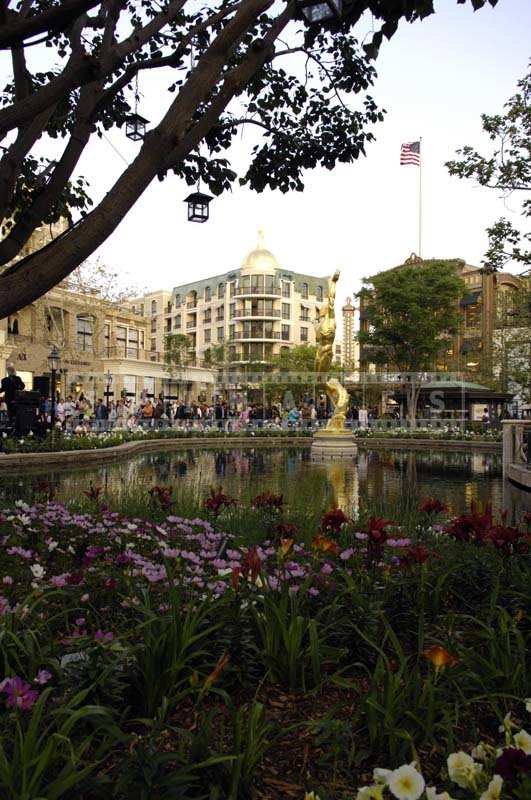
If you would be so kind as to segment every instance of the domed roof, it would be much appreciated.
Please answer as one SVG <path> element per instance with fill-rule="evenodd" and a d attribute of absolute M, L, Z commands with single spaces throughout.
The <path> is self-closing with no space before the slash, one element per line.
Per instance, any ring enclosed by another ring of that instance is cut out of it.
<path fill-rule="evenodd" d="M 264 236 L 263 231 L 259 231 L 257 247 L 253 250 L 249 252 L 242 262 L 242 269 L 269 270 L 276 270 L 279 266 L 277 260 L 271 252 L 263 246 L 264 242 Z"/>

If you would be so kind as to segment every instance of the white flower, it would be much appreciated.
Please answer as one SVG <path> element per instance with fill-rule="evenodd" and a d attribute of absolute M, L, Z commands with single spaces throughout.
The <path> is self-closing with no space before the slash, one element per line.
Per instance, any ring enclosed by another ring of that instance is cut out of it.
<path fill-rule="evenodd" d="M 487 788 L 480 797 L 480 800 L 499 800 L 500 798 L 503 781 L 500 775 L 494 775 Z"/>
<path fill-rule="evenodd" d="M 50 552 L 54 550 L 54 549 L 58 547 L 58 541 L 53 540 L 49 539 L 47 542 L 48 549 Z"/>
<path fill-rule="evenodd" d="M 389 779 L 388 786 L 392 794 L 399 800 L 418 800 L 423 792 L 425 787 L 425 782 L 423 777 L 418 771 L 413 764 L 408 765 L 404 765 L 393 771 Z"/>
<path fill-rule="evenodd" d="M 524 751 L 527 755 L 531 755 L 531 736 L 526 730 L 522 729 L 518 733 L 514 735 L 514 741 L 518 748 Z"/>
<path fill-rule="evenodd" d="M 450 755 L 447 760 L 447 765 L 449 777 L 455 783 L 462 788 L 469 788 L 473 783 L 477 774 L 482 770 L 482 765 L 476 763 L 469 754 L 459 751 Z"/>
<path fill-rule="evenodd" d="M 525 702 L 526 710 L 529 713 L 531 713 L 531 698 L 527 698 L 524 702 Z"/>
<path fill-rule="evenodd" d="M 393 770 L 386 769 L 382 768 L 375 768 L 373 771 L 373 779 L 375 783 L 387 785 L 389 781 L 389 779 L 393 772 Z"/>
<path fill-rule="evenodd" d="M 498 729 L 500 733 L 504 733 L 506 730 L 510 730 L 511 726 L 511 714 L 510 712 L 505 715 L 503 722 L 499 727 Z"/>
<path fill-rule="evenodd" d="M 449 793 L 445 791 L 441 793 L 437 793 L 437 791 L 435 787 L 430 786 L 426 788 L 426 796 L 427 800 L 453 800 L 449 794 Z"/>
<path fill-rule="evenodd" d="M 306 792 L 305 795 L 304 800 L 320 800 L 320 797 L 313 791 L 311 792 Z"/>
<path fill-rule="evenodd" d="M 33 575 L 36 579 L 40 579 L 44 576 L 45 572 L 45 570 L 42 566 L 42 565 L 35 563 L 37 564 L 33 564 L 30 568 Z"/>

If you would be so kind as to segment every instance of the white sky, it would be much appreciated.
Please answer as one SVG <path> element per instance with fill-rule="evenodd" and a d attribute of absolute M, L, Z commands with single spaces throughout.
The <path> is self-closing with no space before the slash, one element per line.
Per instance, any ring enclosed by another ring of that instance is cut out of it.
<path fill-rule="evenodd" d="M 162 183 L 156 180 L 96 255 L 133 282 L 150 290 L 166 288 L 238 267 L 247 251 L 255 246 L 258 228 L 265 229 L 265 241 L 283 267 L 316 275 L 330 274 L 338 265 L 343 270 L 338 292 L 339 300 L 359 289 L 361 277 L 404 261 L 411 251 L 418 251 L 418 168 L 399 166 L 400 143 L 422 137 L 423 177 L 423 257 L 459 257 L 478 265 L 486 246 L 485 227 L 503 214 L 519 221 L 509 208 L 518 208 L 513 200 L 507 209 L 494 192 L 449 176 L 444 164 L 461 144 L 470 144 L 486 151 L 490 142 L 481 134 L 480 113 L 498 113 L 527 69 L 531 37 L 531 0 L 499 0 L 497 8 L 486 7 L 474 14 L 469 3 L 463 7 L 454 0 L 439 0 L 437 15 L 413 25 L 403 23 L 390 43 L 385 42 L 376 65 L 379 76 L 371 92 L 380 107 L 387 108 L 386 120 L 374 129 L 377 141 L 368 147 L 367 156 L 351 165 L 339 165 L 334 171 L 316 170 L 305 174 L 305 193 L 254 193 L 239 187 L 211 202 L 211 220 L 203 225 L 187 223 L 184 198 L 190 190 L 172 174 Z M 90 194 L 96 199 L 106 191 L 125 165 L 107 140 L 92 142 L 79 170 L 91 183 Z M 160 83 L 141 83 L 143 97 L 138 111 L 152 120 L 159 118 L 169 98 Z M 124 158 L 130 161 L 139 147 L 117 130 L 108 137 Z M 235 161 L 241 164 L 254 130 L 235 149 Z M 371 25 L 365 19 L 356 32 L 361 40 Z"/>

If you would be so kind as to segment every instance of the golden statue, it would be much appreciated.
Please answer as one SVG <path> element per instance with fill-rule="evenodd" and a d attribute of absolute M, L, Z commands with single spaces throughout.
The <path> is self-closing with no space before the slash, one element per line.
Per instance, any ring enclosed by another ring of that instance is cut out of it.
<path fill-rule="evenodd" d="M 341 272 L 337 269 L 333 276 L 328 279 L 328 296 L 326 305 L 320 310 L 316 335 L 317 349 L 315 361 L 315 371 L 322 374 L 329 371 L 333 358 L 333 348 L 336 332 L 335 307 L 336 285 Z M 346 416 L 349 404 L 349 394 L 337 379 L 331 378 L 325 383 L 325 391 L 334 408 L 333 414 L 325 429 L 330 432 L 344 432 Z"/>

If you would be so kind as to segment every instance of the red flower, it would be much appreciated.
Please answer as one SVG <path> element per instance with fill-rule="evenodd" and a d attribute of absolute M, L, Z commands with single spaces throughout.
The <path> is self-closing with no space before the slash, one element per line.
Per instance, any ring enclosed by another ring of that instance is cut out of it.
<path fill-rule="evenodd" d="M 254 582 L 261 572 L 262 566 L 261 560 L 258 554 L 256 547 L 251 547 L 246 552 L 241 565 L 241 571 L 244 576 L 250 576 L 251 580 Z"/>
<path fill-rule="evenodd" d="M 101 486 L 94 486 L 91 481 L 89 489 L 84 491 L 84 494 L 91 500 L 97 501 L 99 497 L 102 490 Z"/>
<path fill-rule="evenodd" d="M 445 529 L 446 533 L 458 540 L 467 542 L 474 541 L 479 544 L 483 544 L 486 540 L 490 531 L 494 524 L 494 521 L 490 504 L 485 505 L 485 509 L 482 513 L 475 504 L 473 504 L 470 513 L 461 515 L 453 519 Z"/>
<path fill-rule="evenodd" d="M 169 509 L 173 505 L 172 494 L 172 487 L 156 485 L 147 491 L 151 497 L 153 501 L 158 501 L 162 509 Z"/>
<path fill-rule="evenodd" d="M 297 526 L 293 524 L 289 523 L 285 523 L 277 523 L 274 528 L 275 531 L 278 535 L 279 539 L 296 539 L 298 535 L 299 531 Z"/>
<path fill-rule="evenodd" d="M 430 551 L 422 546 L 418 546 L 416 547 L 411 547 L 404 551 L 400 558 L 400 564 L 407 567 L 411 567 L 416 564 L 423 564 L 429 559 L 431 554 Z"/>
<path fill-rule="evenodd" d="M 524 554 L 528 552 L 528 546 L 527 542 L 522 540 L 527 538 L 524 532 L 515 527 L 500 525 L 494 525 L 487 534 L 488 539 L 498 551 L 505 555 Z"/>
<path fill-rule="evenodd" d="M 446 505 L 442 503 L 437 499 L 428 499 L 422 503 L 418 506 L 418 510 L 420 513 L 435 514 L 446 512 L 448 509 Z"/>
<path fill-rule="evenodd" d="M 260 508 L 281 511 L 284 502 L 282 494 L 276 495 L 269 492 L 265 492 L 255 497 L 251 503 L 252 507 L 256 509 Z"/>
<path fill-rule="evenodd" d="M 223 493 L 220 486 L 217 491 L 212 487 L 210 489 L 210 496 L 204 503 L 204 507 L 216 516 L 218 515 L 223 507 L 235 506 L 236 501 Z"/>
<path fill-rule="evenodd" d="M 322 516 L 320 529 L 322 532 L 331 531 L 337 534 L 343 525 L 349 523 L 351 520 L 341 509 L 337 508 L 331 510 Z"/>
<path fill-rule="evenodd" d="M 387 539 L 387 533 L 385 529 L 394 522 L 382 518 L 370 517 L 367 523 L 367 533 L 369 537 L 369 541 L 377 545 L 383 545 Z"/>
<path fill-rule="evenodd" d="M 234 591 L 238 590 L 237 589 L 239 578 L 242 573 L 241 568 L 237 566 L 232 568 L 231 577 L 231 584 Z"/>

